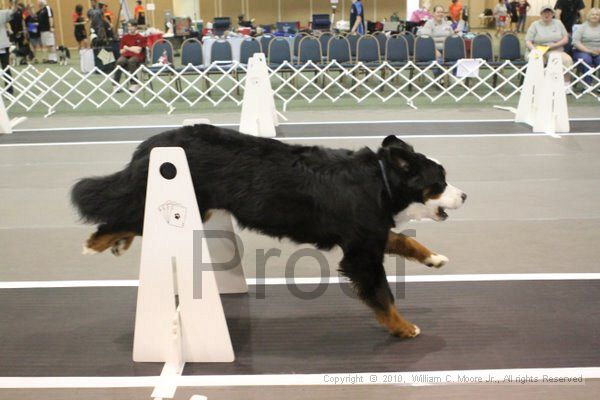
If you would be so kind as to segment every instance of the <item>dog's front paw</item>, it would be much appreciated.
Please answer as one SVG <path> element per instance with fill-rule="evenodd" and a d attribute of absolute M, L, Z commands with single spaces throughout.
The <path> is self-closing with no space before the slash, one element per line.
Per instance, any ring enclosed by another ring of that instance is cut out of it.
<path fill-rule="evenodd" d="M 421 332 L 420 328 L 417 326 L 407 322 L 407 323 L 403 324 L 395 329 L 394 329 L 390 332 L 395 336 L 403 338 L 413 338 L 419 335 Z"/>
<path fill-rule="evenodd" d="M 423 263 L 429 267 L 437 268 L 440 268 L 449 262 L 449 260 L 446 256 L 439 254 L 433 254 L 427 258 Z"/>

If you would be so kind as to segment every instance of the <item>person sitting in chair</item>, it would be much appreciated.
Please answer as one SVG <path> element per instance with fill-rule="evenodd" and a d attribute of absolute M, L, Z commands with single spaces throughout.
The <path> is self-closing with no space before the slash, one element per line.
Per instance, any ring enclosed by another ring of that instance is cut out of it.
<path fill-rule="evenodd" d="M 132 20 L 128 22 L 128 33 L 121 38 L 120 43 L 120 53 L 121 55 L 116 62 L 116 65 L 122 68 L 126 68 L 129 73 L 133 74 L 144 61 L 144 50 L 146 46 L 146 38 L 137 32 L 137 21 Z M 114 82 L 115 90 L 118 91 L 117 86 L 121 78 L 122 73 L 121 69 L 117 68 L 114 75 Z M 139 90 L 139 83 L 135 77 L 133 77 L 129 89 L 132 92 Z"/>

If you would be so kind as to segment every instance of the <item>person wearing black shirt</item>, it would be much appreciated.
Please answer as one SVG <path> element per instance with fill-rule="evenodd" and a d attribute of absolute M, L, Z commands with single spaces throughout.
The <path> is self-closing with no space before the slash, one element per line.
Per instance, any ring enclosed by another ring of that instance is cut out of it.
<path fill-rule="evenodd" d="M 573 25 L 581 18 L 581 10 L 585 8 L 584 0 L 557 0 L 554 8 L 556 11 L 556 18 L 561 20 L 566 29 L 569 34 L 571 34 Z"/>
<path fill-rule="evenodd" d="M 350 11 L 350 28 L 352 34 L 356 33 L 360 35 L 365 35 L 365 25 L 366 23 L 364 19 L 364 8 L 361 0 L 353 0 Z"/>
<path fill-rule="evenodd" d="M 27 64 L 26 59 L 33 60 L 34 56 L 29 43 L 28 36 L 28 32 L 25 25 L 24 16 L 25 7 L 23 3 L 17 3 L 15 12 L 9 22 L 10 28 L 10 39 L 15 45 L 14 54 L 21 58 L 21 64 Z M 15 0 L 11 0 L 11 4 L 14 4 Z"/>
<path fill-rule="evenodd" d="M 245 17 L 245 15 L 244 14 L 240 14 L 239 16 L 238 14 L 238 26 L 241 27 L 253 28 L 252 24 L 253 20 L 249 21 L 244 19 Z"/>
<path fill-rule="evenodd" d="M 510 27 L 512 31 L 516 31 L 517 30 L 518 18 L 518 10 L 519 4 L 518 0 L 512 0 L 509 4 L 510 8 L 509 12 L 511 21 L 510 22 Z"/>
<path fill-rule="evenodd" d="M 11 31 L 10 40 L 16 44 L 23 41 L 26 31 L 24 27 L 23 10 L 24 6 L 21 4 L 16 4 L 16 10 L 9 22 Z M 11 3 L 14 3 L 14 0 L 11 0 Z"/>
<path fill-rule="evenodd" d="M 107 36 L 106 31 L 104 25 L 104 21 L 102 9 L 102 5 L 95 0 L 91 0 L 91 8 L 87 11 L 87 16 L 90 22 L 90 34 L 95 33 L 96 37 L 96 42 L 105 43 Z"/>
<path fill-rule="evenodd" d="M 87 20 L 83 16 L 83 6 L 79 4 L 75 6 L 75 11 L 72 16 L 74 27 L 74 34 L 75 38 L 79 45 L 79 49 L 88 47 L 87 39 L 87 35 L 85 27 Z"/>
<path fill-rule="evenodd" d="M 2 68 L 2 75 L 6 75 L 8 77 L 2 76 L 2 81 L 6 82 L 7 86 L 6 91 L 12 95 L 13 93 L 13 88 L 10 83 L 12 79 L 10 68 L 6 68 L 9 64 L 9 55 L 10 43 L 6 28 L 7 23 L 12 19 L 13 15 L 16 11 L 16 4 L 13 3 L 11 9 L 5 10 L 0 10 L 0 64 Z"/>

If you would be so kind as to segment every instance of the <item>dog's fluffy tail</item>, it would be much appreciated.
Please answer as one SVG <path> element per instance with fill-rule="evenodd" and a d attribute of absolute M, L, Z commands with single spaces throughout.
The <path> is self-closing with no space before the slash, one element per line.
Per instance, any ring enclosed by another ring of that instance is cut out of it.
<path fill-rule="evenodd" d="M 81 217 L 85 222 L 92 223 L 106 223 L 109 221 L 128 219 L 128 213 L 132 206 L 138 203 L 140 195 L 142 196 L 142 203 L 145 196 L 144 190 L 140 190 L 136 188 L 127 168 L 109 176 L 85 178 L 79 181 L 74 185 L 71 191 L 71 200 L 73 204 L 77 209 Z"/>

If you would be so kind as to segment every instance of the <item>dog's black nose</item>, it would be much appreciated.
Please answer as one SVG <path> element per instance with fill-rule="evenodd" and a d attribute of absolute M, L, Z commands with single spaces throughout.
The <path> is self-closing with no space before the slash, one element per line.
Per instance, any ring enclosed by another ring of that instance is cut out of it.
<path fill-rule="evenodd" d="M 461 195 L 461 196 L 463 203 L 465 202 L 467 198 L 467 194 L 463 192 Z"/>

